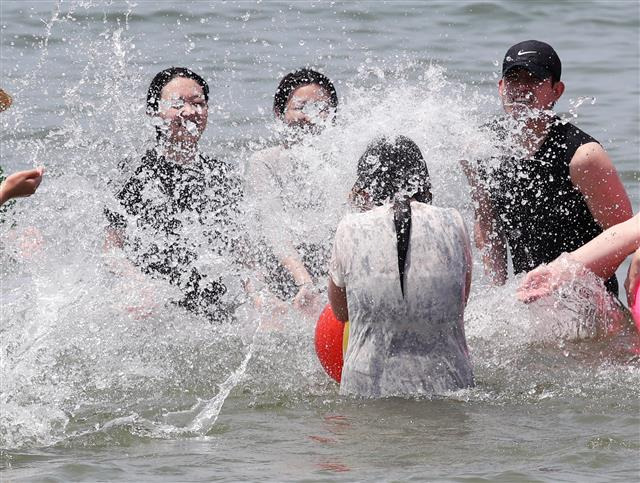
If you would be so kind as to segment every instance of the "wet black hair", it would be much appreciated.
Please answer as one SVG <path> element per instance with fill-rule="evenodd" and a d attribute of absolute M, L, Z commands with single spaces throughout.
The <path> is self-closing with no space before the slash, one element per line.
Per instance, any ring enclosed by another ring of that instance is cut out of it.
<path fill-rule="evenodd" d="M 397 243 L 397 253 L 401 290 L 404 298 L 405 265 L 409 246 L 411 227 L 411 212 L 410 199 L 414 198 L 418 201 L 425 203 L 432 203 L 431 183 L 426 163 L 418 146 L 410 139 L 404 136 L 398 136 L 391 140 L 385 137 L 374 140 L 359 159 L 357 168 L 358 176 L 354 186 L 354 191 L 361 191 L 367 194 L 370 202 L 377 206 L 389 202 L 393 202 L 394 220 Z"/>
<path fill-rule="evenodd" d="M 335 109 L 338 104 L 338 99 L 335 87 L 331 80 L 323 74 L 314 70 L 307 68 L 301 68 L 284 76 L 279 84 L 274 97 L 274 103 L 273 107 L 275 115 L 278 117 L 284 116 L 287 104 L 292 94 L 297 88 L 308 85 L 316 84 L 322 87 L 329 95 L 331 106 Z"/>
<path fill-rule="evenodd" d="M 207 82 L 199 75 L 187 68 L 181 67 L 170 67 L 156 74 L 149 87 L 147 94 L 147 114 L 153 114 L 158 112 L 162 89 L 170 82 L 177 77 L 182 77 L 192 79 L 202 87 L 205 101 L 209 101 L 209 88 Z"/>

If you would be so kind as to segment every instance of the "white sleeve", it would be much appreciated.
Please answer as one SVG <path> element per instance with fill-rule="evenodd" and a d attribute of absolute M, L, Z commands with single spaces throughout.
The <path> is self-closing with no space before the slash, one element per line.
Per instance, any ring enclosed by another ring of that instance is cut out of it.
<path fill-rule="evenodd" d="M 277 160 L 278 153 L 261 153 L 256 154 L 250 158 L 246 169 L 247 181 L 247 190 L 252 204 L 251 208 L 256 216 L 256 220 L 261 232 L 277 256 L 281 259 L 297 253 L 292 243 L 285 211 L 280 195 L 280 188 L 273 174 Z"/>

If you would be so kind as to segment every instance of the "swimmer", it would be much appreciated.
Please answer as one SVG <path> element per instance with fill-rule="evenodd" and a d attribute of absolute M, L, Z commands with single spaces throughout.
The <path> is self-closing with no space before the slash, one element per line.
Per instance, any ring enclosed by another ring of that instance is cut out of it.
<path fill-rule="evenodd" d="M 273 111 L 277 119 L 283 121 L 285 125 L 293 130 L 319 132 L 326 121 L 334 115 L 338 104 L 337 94 L 334 86 L 330 79 L 318 72 L 307 68 L 301 68 L 285 76 L 280 82 L 274 97 Z"/>
<path fill-rule="evenodd" d="M 476 207 L 476 245 L 482 250 L 485 268 L 495 284 L 503 284 L 507 277 L 507 247 L 511 253 L 515 274 L 525 272 L 557 258 L 561 253 L 574 251 L 609 228 L 630 218 L 632 214 L 629 198 L 610 158 L 598 141 L 571 124 L 560 119 L 552 109 L 564 92 L 565 86 L 561 80 L 561 62 L 555 50 L 547 43 L 531 40 L 513 45 L 505 54 L 498 89 L 505 113 L 519 126 L 510 138 L 505 132 L 505 155 L 494 168 L 491 163 L 481 163 L 475 171 L 467 165 L 465 171 L 469 179 Z M 617 295 L 617 281 L 614 275 L 607 282 L 607 288 Z"/>
<path fill-rule="evenodd" d="M 203 274 L 197 251 L 202 244 L 219 256 L 226 252 L 232 242 L 232 220 L 236 217 L 239 194 L 239 185 L 227 165 L 200 153 L 198 143 L 207 125 L 208 113 L 209 86 L 201 76 L 186 68 L 173 67 L 156 74 L 147 92 L 147 114 L 153 117 L 156 128 L 156 146 L 145 154 L 133 173 L 116 195 L 120 205 L 117 211 L 105 210 L 109 222 L 107 248 L 115 246 L 125 249 L 128 256 L 142 272 L 167 280 L 182 291 L 184 297 L 174 303 L 213 321 L 221 321 L 229 314 L 222 297 L 227 289 L 217 274 Z M 203 240 L 197 241 L 187 237 L 193 224 L 206 233 Z"/>
<path fill-rule="evenodd" d="M 629 306 L 633 305 L 635 301 L 635 291 L 639 281 L 640 257 L 640 213 L 630 219 L 610 228 L 583 246 L 568 254 L 569 259 L 578 263 L 599 277 L 605 280 L 611 277 L 627 256 L 634 255 L 632 260 L 625 285 Z M 518 298 L 527 303 L 532 302 L 551 293 L 564 282 L 573 275 L 561 259 L 556 259 L 547 265 L 541 266 L 528 273 L 518 289 Z"/>
<path fill-rule="evenodd" d="M 17 172 L 10 175 L 5 178 L 1 167 L 0 168 L 0 206 L 12 199 L 20 197 L 28 197 L 35 193 L 39 186 L 42 180 L 43 172 L 44 171 L 42 167 Z M 12 103 L 12 99 L 4 90 L 0 89 L 0 113 L 10 107 Z"/>
<path fill-rule="evenodd" d="M 326 76 L 314 70 L 303 68 L 288 74 L 281 80 L 275 94 L 273 108 L 274 114 L 286 127 L 288 137 L 281 145 L 255 154 L 249 161 L 246 169 L 247 189 L 250 198 L 256 200 L 256 223 L 261 226 L 261 236 L 266 244 L 260 257 L 267 272 L 265 278 L 271 290 L 283 299 L 292 299 L 294 307 L 316 318 L 323 305 L 318 292 L 317 282 L 325 277 L 329 248 L 316 243 L 309 243 L 304 231 L 312 228 L 305 214 L 310 210 L 322 210 L 322 201 L 318 193 L 322 188 L 318 186 L 313 187 L 314 174 L 302 160 L 294 158 L 290 151 L 291 141 L 299 140 L 301 136 L 318 133 L 333 117 L 338 104 L 338 99 L 334 85 Z M 309 193 L 312 185 L 314 192 Z"/>
<path fill-rule="evenodd" d="M 405 136 L 372 142 L 358 162 L 358 176 L 352 191 L 351 200 L 362 212 L 348 215 L 338 225 L 330 264 L 329 299 L 334 313 L 339 320 L 350 321 L 349 343 L 342 372 L 341 393 L 370 397 L 433 395 L 475 385 L 464 332 L 464 311 L 470 290 L 472 265 L 469 239 L 461 216 L 455 209 L 432 207 L 431 184 L 426 164 L 417 145 Z"/>

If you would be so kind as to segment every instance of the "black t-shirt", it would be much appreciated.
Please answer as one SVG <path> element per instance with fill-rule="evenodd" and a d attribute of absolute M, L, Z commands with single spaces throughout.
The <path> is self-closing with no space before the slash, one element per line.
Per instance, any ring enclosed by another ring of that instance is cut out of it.
<path fill-rule="evenodd" d="M 180 288 L 184 296 L 174 303 L 217 322 L 227 317 L 230 308 L 223 298 L 226 288 L 219 276 L 204 274 L 200 266 L 199 254 L 205 250 L 214 255 L 224 256 L 229 254 L 237 233 L 236 223 L 241 192 L 240 183 L 232 174 L 228 164 L 200 155 L 190 164 L 178 164 L 159 155 L 156 150 L 149 150 L 116 195 L 120 203 L 120 212 L 105 210 L 110 226 L 123 230 L 127 255 L 143 272 L 166 279 L 172 284 Z"/>
<path fill-rule="evenodd" d="M 549 263 L 564 252 L 571 252 L 593 239 L 603 231 L 592 215 L 582 193 L 573 184 L 570 177 L 569 165 L 577 149 L 584 144 L 597 141 L 573 125 L 556 118 L 551 126 L 546 139 L 531 159 L 519 159 L 507 156 L 491 167 L 486 163 L 482 169 L 482 176 L 494 210 L 494 215 L 508 242 L 511 251 L 515 273 L 528 271 L 543 263 Z M 618 290 L 617 281 L 614 275 L 607 283 L 607 288 L 617 295 Z"/>

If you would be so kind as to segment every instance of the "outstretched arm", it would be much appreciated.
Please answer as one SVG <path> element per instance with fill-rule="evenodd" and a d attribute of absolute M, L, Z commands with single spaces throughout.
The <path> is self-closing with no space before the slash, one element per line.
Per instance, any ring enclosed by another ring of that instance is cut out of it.
<path fill-rule="evenodd" d="M 31 196 L 30 195 L 34 194 L 42 180 L 43 172 L 43 167 L 32 169 L 33 170 L 20 171 L 10 175 L 4 180 L 0 186 L 0 206 L 12 198 Z"/>
<path fill-rule="evenodd" d="M 579 263 L 598 276 L 604 279 L 610 278 L 625 258 L 640 247 L 640 214 L 624 222 L 610 228 L 586 244 L 569 254 L 569 258 Z M 549 294 L 564 280 L 567 269 L 558 259 L 545 266 L 542 266 L 528 273 L 518 291 L 518 297 L 525 302 L 530 302 Z"/>
<path fill-rule="evenodd" d="M 589 242 L 571 253 L 571 258 L 577 261 L 598 276 L 604 279 L 610 278 L 627 256 L 634 252 L 640 245 L 640 214 L 624 222 L 611 227 Z"/>
<path fill-rule="evenodd" d="M 476 247 L 482 251 L 482 258 L 485 271 L 490 277 L 493 283 L 497 285 L 502 285 L 506 282 L 507 274 L 507 246 L 506 239 L 497 221 L 493 211 L 493 207 L 488 195 L 481 185 L 477 172 L 472 168 L 468 162 L 463 160 L 461 164 L 470 186 L 472 199 L 474 203 L 475 213 L 474 238 Z"/>

